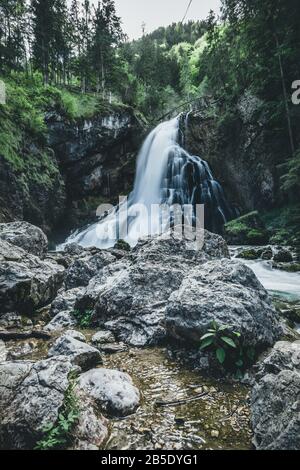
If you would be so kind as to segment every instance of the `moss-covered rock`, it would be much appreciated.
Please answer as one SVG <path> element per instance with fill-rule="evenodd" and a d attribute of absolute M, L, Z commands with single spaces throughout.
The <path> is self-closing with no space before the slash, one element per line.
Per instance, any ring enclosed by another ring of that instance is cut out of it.
<path fill-rule="evenodd" d="M 254 211 L 230 222 L 225 225 L 225 238 L 229 244 L 234 245 L 263 245 L 268 243 L 269 238 L 269 234 L 264 225 L 257 211 Z"/>
<path fill-rule="evenodd" d="M 274 263 L 274 268 L 284 271 L 292 273 L 295 273 L 300 272 L 300 263 L 290 262 L 292 263 Z"/>
<path fill-rule="evenodd" d="M 246 249 L 242 251 L 241 251 L 237 257 L 242 259 L 249 260 L 256 260 L 262 257 L 263 250 L 251 249 Z"/>

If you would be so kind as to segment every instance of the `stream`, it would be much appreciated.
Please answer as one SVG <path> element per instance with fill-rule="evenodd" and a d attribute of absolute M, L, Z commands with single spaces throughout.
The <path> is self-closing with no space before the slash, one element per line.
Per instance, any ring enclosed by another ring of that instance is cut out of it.
<path fill-rule="evenodd" d="M 252 436 L 249 419 L 250 412 L 248 407 L 249 389 L 239 384 L 226 384 L 202 377 L 198 372 L 190 370 L 177 360 L 173 360 L 168 350 L 163 348 L 152 348 L 150 349 L 132 349 L 128 352 L 105 356 L 104 365 L 109 368 L 117 368 L 129 373 L 142 393 L 142 400 L 141 405 L 135 414 L 124 419 L 114 419 L 111 423 L 111 433 L 105 448 L 111 450 L 141 450 L 162 449 L 166 450 L 211 449 L 237 449 L 251 449 L 251 440 Z M 166 406 L 159 406 L 162 401 Z"/>
<path fill-rule="evenodd" d="M 242 262 L 252 269 L 255 274 L 267 291 L 273 296 L 279 297 L 285 300 L 293 302 L 296 301 L 300 301 L 300 273 L 287 272 L 283 270 L 277 269 L 272 266 L 272 262 L 260 259 L 254 260 L 246 260 L 238 257 L 238 253 L 252 247 L 246 246 L 229 246 L 230 252 L 232 258 L 237 258 L 239 262 Z"/>

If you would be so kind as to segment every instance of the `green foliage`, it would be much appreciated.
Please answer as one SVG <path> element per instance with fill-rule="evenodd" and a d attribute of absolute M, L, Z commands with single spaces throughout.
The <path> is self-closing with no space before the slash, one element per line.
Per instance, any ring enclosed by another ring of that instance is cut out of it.
<path fill-rule="evenodd" d="M 241 244 L 258 245 L 262 245 L 267 243 L 269 239 L 269 234 L 265 227 L 261 218 L 258 212 L 255 211 L 233 220 L 229 222 L 225 225 L 225 234 L 230 243 Z"/>
<path fill-rule="evenodd" d="M 93 317 L 94 313 L 93 310 L 87 310 L 83 311 L 75 310 L 74 312 L 73 310 L 73 315 L 76 320 L 78 324 L 81 328 L 89 328 L 92 324 Z"/>
<path fill-rule="evenodd" d="M 300 208 L 299 204 L 292 204 L 287 206 L 278 208 L 275 209 L 266 213 L 262 214 L 262 218 L 267 228 L 271 234 L 270 243 L 274 244 L 287 245 L 295 245 L 300 246 Z"/>
<path fill-rule="evenodd" d="M 207 333 L 202 336 L 200 340 L 200 350 L 206 350 L 214 353 L 218 361 L 226 370 L 234 372 L 238 378 L 242 376 L 242 372 L 250 365 L 254 362 L 256 354 L 254 348 L 244 347 L 243 342 L 243 338 L 239 332 L 234 331 L 233 327 L 226 325 L 218 325 L 214 320 L 211 326 L 207 331 Z"/>
<path fill-rule="evenodd" d="M 50 424 L 43 429 L 43 437 L 37 443 L 35 449 L 38 450 L 44 450 L 65 449 L 72 441 L 72 432 L 79 418 L 79 407 L 78 400 L 75 394 L 74 389 L 76 384 L 76 380 L 74 376 L 69 377 L 69 385 L 64 398 L 64 402 L 58 416 L 57 422 L 54 424 Z"/>
<path fill-rule="evenodd" d="M 289 193 L 291 191 L 300 191 L 300 148 L 291 159 L 286 163 L 280 166 L 286 173 L 281 177 L 282 185 L 282 189 L 285 193 Z"/>

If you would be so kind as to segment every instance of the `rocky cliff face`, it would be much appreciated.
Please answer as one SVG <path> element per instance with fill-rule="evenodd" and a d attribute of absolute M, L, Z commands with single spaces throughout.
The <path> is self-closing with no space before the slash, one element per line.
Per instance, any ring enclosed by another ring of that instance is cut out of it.
<path fill-rule="evenodd" d="M 283 141 L 280 135 L 274 138 L 274 130 L 270 131 L 263 109 L 263 103 L 249 93 L 245 93 L 230 114 L 225 114 L 220 105 L 212 106 L 207 109 L 193 112 L 189 115 L 185 130 L 185 137 L 186 147 L 189 152 L 202 156 L 212 167 L 213 173 L 222 185 L 229 200 L 242 212 L 249 212 L 253 210 L 270 210 L 279 200 L 279 174 L 277 165 L 284 160 L 283 153 L 288 147 L 288 141 Z"/>
<path fill-rule="evenodd" d="M 46 150 L 41 151 L 41 146 L 35 142 L 25 142 L 21 157 L 26 164 L 26 170 L 19 171 L 17 166 L 0 156 L 0 222 L 19 220 L 26 220 L 41 227 L 49 234 L 58 229 L 68 230 L 85 223 L 93 218 L 100 203 L 108 201 L 116 201 L 119 195 L 127 194 L 131 189 L 134 176 L 136 154 L 142 139 L 143 125 L 137 118 L 132 109 L 123 107 L 119 109 L 108 109 L 88 119 L 68 120 L 55 112 L 46 114 L 47 132 Z"/>

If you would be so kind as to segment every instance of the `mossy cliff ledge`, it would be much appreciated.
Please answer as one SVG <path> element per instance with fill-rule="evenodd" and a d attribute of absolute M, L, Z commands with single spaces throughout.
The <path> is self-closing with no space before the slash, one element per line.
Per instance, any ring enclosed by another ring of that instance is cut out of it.
<path fill-rule="evenodd" d="M 111 104 L 91 95 L 81 95 L 50 87 L 45 90 L 37 84 L 25 87 L 22 81 L 6 81 L 7 89 L 7 105 L 0 105 L 0 222 L 9 222 L 17 220 L 25 220 L 40 227 L 49 234 L 62 227 L 68 229 L 86 222 L 94 215 L 99 203 L 117 200 L 119 195 L 127 194 L 131 189 L 134 176 L 135 158 L 143 136 L 144 123 L 130 107 L 119 104 Z"/>

